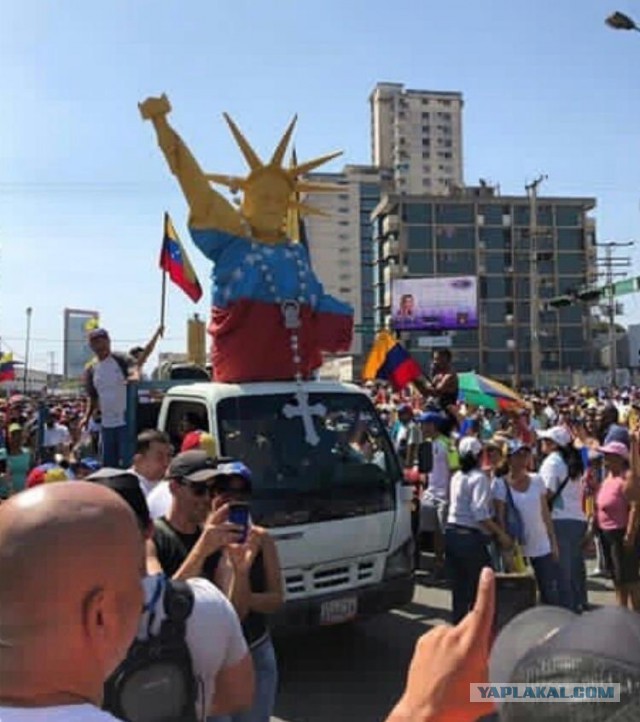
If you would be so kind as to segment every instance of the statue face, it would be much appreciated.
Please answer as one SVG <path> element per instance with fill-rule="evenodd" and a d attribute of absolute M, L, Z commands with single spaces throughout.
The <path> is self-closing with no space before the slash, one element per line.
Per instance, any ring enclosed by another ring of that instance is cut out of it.
<path fill-rule="evenodd" d="M 287 215 L 287 211 L 292 189 L 287 181 L 280 174 L 265 172 L 252 179 L 250 186 L 246 189 L 243 204 L 243 212 L 250 224 L 257 240 L 265 242 L 276 242 L 284 237 L 283 230 Z"/>

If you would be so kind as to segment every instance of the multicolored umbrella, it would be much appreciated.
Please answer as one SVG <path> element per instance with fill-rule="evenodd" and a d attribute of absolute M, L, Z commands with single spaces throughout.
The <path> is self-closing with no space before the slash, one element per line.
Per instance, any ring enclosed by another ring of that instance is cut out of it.
<path fill-rule="evenodd" d="M 526 407 L 526 403 L 515 391 L 501 383 L 473 372 L 458 373 L 459 393 L 457 398 L 472 406 L 481 406 L 495 411 Z"/>

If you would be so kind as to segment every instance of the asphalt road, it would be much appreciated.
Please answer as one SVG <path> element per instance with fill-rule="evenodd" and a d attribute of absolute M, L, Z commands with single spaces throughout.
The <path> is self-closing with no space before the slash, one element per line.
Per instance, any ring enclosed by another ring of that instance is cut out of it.
<path fill-rule="evenodd" d="M 428 587 L 426 573 L 418 572 L 416 593 L 413 601 L 408 607 L 371 620 L 344 627 L 329 628 L 303 636 L 277 641 L 281 684 L 272 722 L 378 722 L 384 720 L 403 688 L 405 675 L 417 638 L 432 626 L 449 620 L 450 592 L 444 587 Z M 590 602 L 594 604 L 610 604 L 614 602 L 610 582 L 590 579 Z"/>

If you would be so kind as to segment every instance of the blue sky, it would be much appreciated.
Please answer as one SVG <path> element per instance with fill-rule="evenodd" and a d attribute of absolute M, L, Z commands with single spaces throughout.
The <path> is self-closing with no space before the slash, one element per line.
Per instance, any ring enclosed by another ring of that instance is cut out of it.
<path fill-rule="evenodd" d="M 370 161 L 368 95 L 377 81 L 399 81 L 412 88 L 462 91 L 466 100 L 463 122 L 466 182 L 482 177 L 500 184 L 503 193 L 517 193 L 540 172 L 549 175 L 543 192 L 598 197 L 599 240 L 640 238 L 640 34 L 611 31 L 602 20 L 615 9 L 640 18 L 640 2 L 625 0 L 490 1 L 328 0 L 317 4 L 293 0 L 168 0 L 50 1 L 0 0 L 3 19 L 0 29 L 0 327 L 3 346 L 23 356 L 26 306 L 33 306 L 32 355 L 35 367 L 47 368 L 48 352 L 55 352 L 59 371 L 62 364 L 62 314 L 65 307 L 96 309 L 121 350 L 148 338 L 159 319 L 160 274 L 157 268 L 163 210 L 170 211 L 207 291 L 196 307 L 177 288 L 170 289 L 166 337 L 159 350 L 183 350 L 187 316 L 195 311 L 207 316 L 209 265 L 190 242 L 185 226 L 187 208 L 156 146 L 151 126 L 140 121 L 136 104 L 147 96 L 167 92 L 173 105 L 172 121 L 208 171 L 244 173 L 243 162 L 220 115 L 228 110 L 263 156 L 270 152 L 292 114 L 299 113 L 296 143 L 301 159 L 342 147 L 346 155 L 332 166 Z M 628 321 L 640 321 L 640 304 L 627 302 Z"/>

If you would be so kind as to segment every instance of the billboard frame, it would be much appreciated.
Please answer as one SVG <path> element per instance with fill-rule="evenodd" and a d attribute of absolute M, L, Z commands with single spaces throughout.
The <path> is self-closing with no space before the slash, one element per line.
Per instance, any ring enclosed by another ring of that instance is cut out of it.
<path fill-rule="evenodd" d="M 99 319 L 101 314 L 97 311 L 87 309 L 69 308 L 63 308 L 63 375 L 65 380 L 78 380 L 75 376 L 69 375 L 69 358 L 68 349 L 70 340 L 68 332 L 69 327 L 68 320 L 72 315 L 81 315 L 87 317 L 87 321 L 91 318 Z"/>

